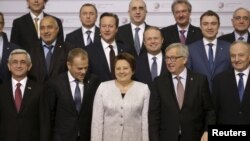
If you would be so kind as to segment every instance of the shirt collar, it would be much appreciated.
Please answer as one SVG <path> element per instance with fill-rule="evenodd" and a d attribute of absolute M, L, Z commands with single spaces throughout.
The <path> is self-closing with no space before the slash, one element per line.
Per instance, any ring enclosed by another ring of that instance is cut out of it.
<path fill-rule="evenodd" d="M 203 37 L 203 42 L 206 47 L 208 45 L 206 44 L 212 43 L 216 48 L 217 44 L 217 38 L 215 39 L 211 42 L 210 42 Z"/>
<path fill-rule="evenodd" d="M 115 40 L 110 44 L 109 44 L 101 38 L 101 42 L 104 49 L 107 49 L 109 45 L 112 45 L 115 50 L 117 47 Z"/>
<path fill-rule="evenodd" d="M 54 48 L 56 44 L 56 40 L 50 45 L 48 45 L 43 41 L 42 42 L 42 46 L 46 45 L 47 46 L 51 46 L 51 45 L 54 46 Z"/>
<path fill-rule="evenodd" d="M 239 35 L 235 30 L 234 32 L 235 38 L 237 41 L 239 37 L 243 37 L 245 41 L 246 40 L 248 39 L 248 32 L 243 35 Z"/>
<path fill-rule="evenodd" d="M 177 27 L 178 31 L 183 30 L 187 31 L 184 33 L 187 33 L 189 28 L 189 23 L 188 26 L 185 28 L 183 29 L 179 27 L 181 26 L 177 25 Z"/>
<path fill-rule="evenodd" d="M 88 29 L 83 26 L 81 27 L 82 29 L 83 34 L 87 33 L 85 32 L 87 31 L 91 31 L 91 33 L 94 33 L 95 31 L 95 26 L 94 26 L 89 29 Z"/>
<path fill-rule="evenodd" d="M 157 59 L 162 58 L 162 52 L 158 53 L 157 55 L 153 55 L 149 53 L 147 53 L 149 58 L 152 59 L 152 57 L 156 57 Z"/>
<path fill-rule="evenodd" d="M 38 16 L 34 15 L 31 11 L 30 14 L 33 20 L 35 19 L 33 18 L 39 18 L 40 21 L 44 16 L 44 13 L 42 11 Z"/>
<path fill-rule="evenodd" d="M 27 76 L 25 77 L 20 81 L 15 80 L 12 76 L 12 83 L 15 87 L 17 83 L 21 83 L 22 84 L 20 85 L 25 87 L 27 80 Z"/>
<path fill-rule="evenodd" d="M 239 74 L 237 73 L 242 73 L 247 76 L 249 75 L 250 67 L 250 65 L 248 68 L 241 72 L 240 72 L 236 70 L 234 70 L 236 76 Z"/>
<path fill-rule="evenodd" d="M 139 27 L 141 29 L 145 29 L 145 25 L 146 27 L 145 23 L 142 24 L 138 26 L 132 23 L 131 22 L 131 27 L 133 31 L 136 27 Z"/>
<path fill-rule="evenodd" d="M 184 69 L 179 75 L 182 79 L 186 80 L 187 76 L 187 69 L 185 67 Z M 172 78 L 175 79 L 177 75 L 172 74 Z"/>

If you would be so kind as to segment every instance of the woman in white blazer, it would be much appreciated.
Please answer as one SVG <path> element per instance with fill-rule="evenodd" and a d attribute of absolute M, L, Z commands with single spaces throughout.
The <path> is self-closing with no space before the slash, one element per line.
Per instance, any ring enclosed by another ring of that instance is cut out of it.
<path fill-rule="evenodd" d="M 147 85 L 140 82 L 134 81 L 131 78 L 134 73 L 135 69 L 135 61 L 133 56 L 127 53 L 121 53 L 116 57 L 114 70 L 116 78 L 115 80 L 108 81 L 101 83 L 96 93 L 93 107 L 93 111 L 91 133 L 91 141 L 149 141 L 148 128 L 148 109 L 150 93 L 149 89 Z"/>

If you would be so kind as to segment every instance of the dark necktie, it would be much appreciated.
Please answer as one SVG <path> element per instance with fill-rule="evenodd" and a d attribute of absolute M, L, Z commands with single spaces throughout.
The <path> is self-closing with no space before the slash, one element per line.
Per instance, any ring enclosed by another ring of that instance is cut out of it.
<path fill-rule="evenodd" d="M 79 86 L 79 81 L 77 80 L 75 80 L 76 85 L 74 97 L 74 101 L 75 103 L 76 109 L 78 112 L 79 113 L 80 113 L 81 105 L 81 94 Z"/>
<path fill-rule="evenodd" d="M 113 75 L 114 70 L 114 66 L 115 54 L 114 50 L 112 45 L 107 46 L 110 48 L 109 58 L 110 60 L 110 68 Z"/>
<path fill-rule="evenodd" d="M 90 36 L 91 32 L 89 29 L 88 31 L 86 31 L 87 36 L 88 34 L 87 38 L 87 42 L 86 46 L 91 44 L 92 42 L 92 40 Z"/>
<path fill-rule="evenodd" d="M 211 43 L 206 44 L 209 46 L 208 55 L 210 56 L 208 57 L 210 72 L 212 73 L 213 72 L 214 64 L 213 57 L 214 59 L 213 55 L 214 57 L 213 52 L 213 48 L 212 50 L 213 44 Z"/>
<path fill-rule="evenodd" d="M 238 39 L 238 40 L 243 41 L 244 39 L 244 37 L 240 36 Z"/>
<path fill-rule="evenodd" d="M 180 32 L 180 40 L 182 44 L 185 44 L 186 40 L 185 34 L 186 30 L 182 30 L 178 31 Z"/>
<path fill-rule="evenodd" d="M 139 33 L 140 28 L 138 27 L 136 27 L 135 30 L 134 44 L 137 54 L 138 56 L 140 52 L 140 41 L 138 31 Z"/>
<path fill-rule="evenodd" d="M 183 85 L 181 81 L 181 77 L 177 76 L 176 75 L 177 83 L 177 98 L 180 110 L 182 108 L 184 97 L 184 89 Z"/>
<path fill-rule="evenodd" d="M 242 101 L 244 93 L 244 87 L 243 78 L 244 74 L 242 73 L 238 73 L 239 77 L 238 85 L 238 89 L 240 101 Z"/>
<path fill-rule="evenodd" d="M 152 57 L 153 62 L 151 66 L 151 76 L 153 81 L 154 79 L 157 75 L 157 59 L 156 61 L 157 58 L 156 57 Z"/>
<path fill-rule="evenodd" d="M 16 84 L 15 97 L 15 103 L 17 112 L 19 112 L 21 106 L 22 98 L 22 93 L 20 88 L 21 84 L 22 83 L 18 83 Z"/>
<path fill-rule="evenodd" d="M 48 72 L 49 74 L 50 66 L 51 62 L 52 54 L 53 45 L 49 46 L 45 45 L 43 46 L 48 49 L 48 51 L 46 55 L 46 59 L 45 57 L 46 61 L 47 74 Z"/>

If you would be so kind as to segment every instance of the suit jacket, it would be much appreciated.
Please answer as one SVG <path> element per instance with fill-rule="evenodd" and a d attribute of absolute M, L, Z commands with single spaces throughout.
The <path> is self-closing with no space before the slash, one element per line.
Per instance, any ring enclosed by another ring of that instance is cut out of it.
<path fill-rule="evenodd" d="M 73 44 L 78 46 L 77 47 L 85 48 L 86 47 L 84 41 L 83 36 L 82 29 L 81 27 L 76 30 L 66 35 L 65 43 L 66 42 Z M 94 42 L 99 39 L 100 39 L 100 31 L 98 27 L 95 27 L 94 40 Z"/>
<path fill-rule="evenodd" d="M 5 81 L 9 79 L 10 79 L 10 74 L 8 70 L 7 64 L 9 55 L 11 52 L 12 51 L 15 49 L 19 48 L 20 47 L 16 45 L 12 43 L 11 43 L 8 41 L 6 33 L 3 32 L 2 34 L 3 42 L 3 49 L 2 53 L 1 57 L 2 56 L 0 64 L 0 84 L 3 81 Z"/>
<path fill-rule="evenodd" d="M 77 112 L 74 101 L 72 95 L 69 81 L 67 73 L 62 73 L 57 77 L 48 81 L 48 82 L 45 88 L 45 95 L 48 108 L 47 111 L 49 111 L 46 117 L 49 124 L 48 124 L 50 128 L 47 129 L 50 137 L 52 137 L 52 141 L 77 141 L 77 136 L 80 136 L 80 141 L 90 141 L 90 133 L 92 114 L 92 110 L 94 98 L 96 90 L 99 85 L 100 81 L 98 80 L 96 76 L 89 74 L 86 75 L 84 81 L 84 95 L 82 101 L 81 109 L 80 113 Z M 48 133 L 47 136 L 48 138 Z"/>
<path fill-rule="evenodd" d="M 232 33 L 226 34 L 219 37 L 218 39 L 226 41 L 230 43 L 233 43 L 235 40 L 235 35 L 233 31 Z M 250 43 L 250 32 L 248 32 L 248 37 L 247 42 Z"/>
<path fill-rule="evenodd" d="M 89 71 L 94 74 L 98 76 L 102 82 L 105 81 L 114 79 L 114 75 L 111 72 L 109 68 L 109 67 L 105 54 L 101 41 L 101 39 L 100 39 L 98 40 L 97 40 L 92 44 L 91 45 L 86 47 L 86 51 L 88 52 L 89 60 Z M 127 47 L 120 43 L 116 42 L 118 51 L 118 53 L 126 52 L 131 53 L 130 48 Z"/>
<path fill-rule="evenodd" d="M 117 37 L 117 41 L 127 45 L 127 46 L 131 48 L 132 52 L 132 55 L 136 57 L 138 56 L 136 50 L 135 46 L 134 45 L 134 38 L 133 33 L 131 29 L 132 27 L 131 28 L 131 23 L 118 27 L 120 28 L 118 28 Z M 142 43 L 140 52 L 139 56 L 142 52 L 146 51 L 145 47 L 143 43 L 142 41 Z M 151 26 L 146 24 L 145 25 L 145 29 Z"/>
<path fill-rule="evenodd" d="M 114 80 L 101 83 L 97 90 L 93 108 L 93 113 L 91 129 L 91 141 L 149 141 L 148 134 L 148 108 L 150 92 L 148 86 L 142 83 L 134 81 L 132 85 L 122 99 L 121 93 L 119 89 L 116 85 Z"/>
<path fill-rule="evenodd" d="M 13 96 L 12 83 L 11 81 L 7 81 L 0 86 L 1 95 L 0 96 L 0 140 L 3 141 L 41 141 L 40 137 L 40 130 L 42 126 L 41 122 L 41 113 L 42 113 L 40 109 L 42 108 L 40 100 L 41 100 L 42 92 L 42 88 L 40 84 L 36 83 L 30 79 L 28 79 L 26 84 L 22 101 L 21 106 L 19 113 L 17 113 Z"/>
<path fill-rule="evenodd" d="M 148 57 L 147 52 L 143 52 L 140 56 L 136 58 L 136 63 L 135 78 L 136 80 L 147 84 L 151 84 L 153 82 L 151 74 L 151 71 L 149 65 L 151 65 L 148 61 Z M 163 58 L 165 58 L 163 55 L 162 60 L 162 67 L 160 68 L 161 72 L 160 75 L 161 75 L 167 72 L 166 64 L 165 63 L 165 59 Z"/>
<path fill-rule="evenodd" d="M 171 44 L 174 43 L 180 43 L 180 39 L 178 30 L 177 25 L 178 24 L 173 24 L 175 25 L 171 25 L 167 27 L 161 29 L 164 39 L 163 48 L 163 50 Z M 199 27 L 196 27 L 190 24 L 189 27 L 186 39 L 186 45 L 190 44 L 198 40 L 202 39 L 203 36 Z"/>
<path fill-rule="evenodd" d="M 14 20 L 11 32 L 11 39 L 10 41 L 18 45 L 23 49 L 27 50 L 29 53 L 32 47 L 33 49 L 35 44 L 39 40 L 35 27 L 33 20 L 29 12 L 26 14 Z M 62 24 L 61 20 L 55 17 L 54 17 L 57 21 L 59 28 L 59 32 L 57 38 L 60 42 L 64 41 L 63 30 Z M 45 13 L 44 13 L 44 16 L 52 16 Z"/>
<path fill-rule="evenodd" d="M 218 75 L 214 78 L 213 87 L 213 100 L 215 107 L 214 105 L 217 115 L 217 123 L 220 124 L 250 124 L 250 76 L 248 76 L 247 83 L 245 87 L 244 95 L 242 101 L 243 102 L 240 102 L 238 90 L 237 85 L 238 82 L 236 82 L 235 74 L 233 69 L 226 71 Z"/>
<path fill-rule="evenodd" d="M 212 90 L 212 81 L 215 75 L 223 71 L 227 70 L 231 68 L 230 55 L 229 50 L 230 44 L 227 42 L 219 40 L 217 40 L 217 46 L 216 53 L 214 61 L 214 68 L 212 72 L 210 72 L 209 64 L 203 41 L 204 40 L 200 40 L 188 46 L 189 48 L 189 52 L 188 69 L 189 67 L 192 71 L 197 72 L 203 74 L 207 76 L 209 82 L 210 90 Z"/>
<path fill-rule="evenodd" d="M 31 53 L 32 67 L 28 74 L 31 78 L 42 83 L 47 81 L 50 78 L 54 77 L 59 74 L 66 71 L 67 69 L 67 64 L 66 66 L 68 52 L 73 48 L 75 48 L 73 46 L 65 43 L 61 43 L 57 41 L 55 46 L 51 60 L 49 73 L 47 73 L 46 62 L 43 46 L 42 48 L 42 42 L 40 41 L 39 43 L 38 41 L 36 46 L 32 48 Z"/>
<path fill-rule="evenodd" d="M 212 103 L 210 99 L 208 84 L 206 77 L 202 75 L 192 72 L 188 69 L 183 105 L 181 110 L 179 108 L 174 86 L 171 73 L 168 73 L 155 78 L 151 87 L 151 92 L 149 108 L 149 135 L 151 141 L 163 141 L 167 140 L 172 141 L 178 141 L 178 137 L 181 133 L 181 141 L 200 141 L 202 135 L 205 130 L 206 132 L 207 125 L 214 124 L 215 122 L 215 113 L 212 107 Z"/>

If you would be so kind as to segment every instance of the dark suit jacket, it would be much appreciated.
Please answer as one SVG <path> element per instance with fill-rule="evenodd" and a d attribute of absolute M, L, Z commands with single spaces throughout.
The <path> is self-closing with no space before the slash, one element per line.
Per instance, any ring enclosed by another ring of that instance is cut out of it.
<path fill-rule="evenodd" d="M 2 56 L 1 54 L 2 58 L 0 64 L 0 84 L 3 81 L 5 81 L 9 79 L 10 78 L 10 74 L 8 70 L 7 64 L 9 55 L 11 52 L 12 51 L 15 49 L 19 48 L 20 47 L 12 43 L 8 42 L 7 36 L 6 33 L 3 32 L 2 34 L 3 42 L 3 47 Z"/>
<path fill-rule="evenodd" d="M 0 140 L 3 141 L 40 141 L 40 133 L 41 125 L 42 125 L 40 121 L 41 119 L 41 112 L 40 108 L 42 107 L 40 102 L 42 94 L 42 86 L 39 84 L 29 79 L 27 81 L 21 106 L 19 113 L 17 113 L 13 96 L 12 83 L 11 81 L 7 81 L 0 86 L 1 95 L 0 93 Z"/>
<path fill-rule="evenodd" d="M 86 51 L 88 52 L 89 60 L 89 71 L 94 74 L 98 76 L 102 82 L 114 79 L 114 76 L 110 71 L 109 67 L 101 41 L 101 39 L 97 40 L 92 44 L 91 45 L 86 47 Z M 126 52 L 131 53 L 131 52 L 130 48 L 127 47 L 120 43 L 116 42 L 118 50 L 118 53 Z"/>
<path fill-rule="evenodd" d="M 81 27 L 72 32 L 66 35 L 66 37 L 65 42 L 66 42 L 76 45 L 78 47 L 84 48 L 86 47 L 84 41 L 83 36 L 82 29 Z M 100 31 L 98 27 L 95 27 L 94 41 L 95 43 L 95 41 L 100 39 Z"/>
<path fill-rule="evenodd" d="M 33 48 L 36 42 L 39 41 L 33 20 L 30 14 L 30 13 L 27 14 L 22 16 L 14 20 L 11 32 L 11 39 L 10 41 L 18 45 L 22 48 L 30 52 L 30 49 Z M 55 17 L 53 18 L 56 18 L 59 28 L 59 32 L 57 37 L 60 42 L 64 41 L 63 30 L 62 24 L 61 20 Z M 44 16 L 52 16 L 45 13 L 44 12 Z"/>
<path fill-rule="evenodd" d="M 57 42 L 54 48 L 54 49 L 50 65 L 50 70 L 47 74 L 46 63 L 44 52 L 42 45 L 42 43 L 41 41 L 36 43 L 38 44 L 33 48 L 32 47 L 31 53 L 32 67 L 29 73 L 28 74 L 31 78 L 42 83 L 47 81 L 50 78 L 54 77 L 59 74 L 66 71 L 67 69 L 67 64 L 66 66 L 68 52 L 74 47 L 71 45 L 64 43 Z"/>
<path fill-rule="evenodd" d="M 232 33 L 226 34 L 219 37 L 218 39 L 226 41 L 230 43 L 233 43 L 235 40 L 235 35 L 233 31 Z M 250 43 L 250 32 L 248 32 L 248 37 L 247 42 Z"/>
<path fill-rule="evenodd" d="M 131 29 L 131 23 L 118 27 L 120 28 L 118 28 L 117 37 L 117 41 L 127 45 L 127 46 L 131 48 L 132 52 L 132 55 L 136 57 L 138 56 L 135 48 L 134 45 L 133 33 Z M 145 47 L 143 43 L 142 41 L 142 43 L 140 53 L 140 54 L 145 51 L 146 51 Z M 145 27 L 145 29 L 151 26 L 146 24 Z"/>
<path fill-rule="evenodd" d="M 215 105 L 215 109 L 217 114 L 217 123 L 220 124 L 250 124 L 250 76 L 248 76 L 248 78 L 243 97 L 242 102 L 240 102 L 238 90 L 237 85 L 238 82 L 236 82 L 235 74 L 233 69 L 226 71 L 218 75 L 214 78 L 213 87 L 214 92 L 213 93 L 213 101 Z"/>
<path fill-rule="evenodd" d="M 178 137 L 181 132 L 181 141 L 200 141 L 201 137 L 203 133 L 206 129 L 208 124 L 215 124 L 215 113 L 212 107 L 212 103 L 210 99 L 209 92 L 208 83 L 206 77 L 197 73 L 193 73 L 188 70 L 186 83 L 184 100 L 182 109 L 179 108 L 173 83 L 172 76 L 170 73 L 156 77 L 151 87 L 151 91 L 149 109 L 149 136 L 151 141 L 163 141 L 167 140 L 172 141 L 178 141 Z"/>
<path fill-rule="evenodd" d="M 47 103 L 49 107 L 48 111 L 50 111 L 48 115 L 50 120 L 49 121 L 50 128 L 46 131 L 49 131 L 53 141 L 77 141 L 77 136 L 80 135 L 80 141 L 90 141 L 90 137 L 92 113 L 93 102 L 96 90 L 100 83 L 96 76 L 89 74 L 86 75 L 84 81 L 84 94 L 80 113 L 77 112 L 74 101 L 72 95 L 68 77 L 67 73 L 63 73 L 54 79 L 51 79 L 47 84 L 45 88 L 45 94 Z"/>
<path fill-rule="evenodd" d="M 161 49 L 165 50 L 166 47 L 173 43 L 180 43 L 180 39 L 178 30 L 177 25 L 178 24 L 173 24 L 175 25 L 171 25 L 167 27 L 165 27 L 161 29 L 164 39 L 163 48 Z M 190 44 L 198 40 L 202 39 L 203 36 L 199 27 L 196 27 L 190 24 L 189 27 L 186 39 L 186 45 Z"/>
<path fill-rule="evenodd" d="M 136 63 L 135 78 L 136 80 L 147 84 L 151 84 L 153 82 L 151 74 L 151 71 L 149 65 L 147 52 L 145 52 L 147 51 L 143 52 L 140 56 L 136 58 Z M 162 64 L 161 71 L 160 75 L 164 74 L 168 71 L 167 70 L 165 62 L 164 55 L 162 58 Z"/>
<path fill-rule="evenodd" d="M 203 74 L 207 76 L 209 82 L 210 90 L 212 90 L 212 81 L 215 75 L 223 71 L 227 70 L 231 68 L 230 56 L 229 51 L 230 44 L 227 42 L 221 40 L 217 40 L 217 48 L 214 63 L 214 69 L 212 73 L 210 71 L 209 64 L 205 49 L 204 45 L 203 40 L 198 40 L 200 41 L 197 41 L 188 46 L 189 48 L 189 52 L 188 69 L 189 67 L 192 71 L 197 72 Z"/>

